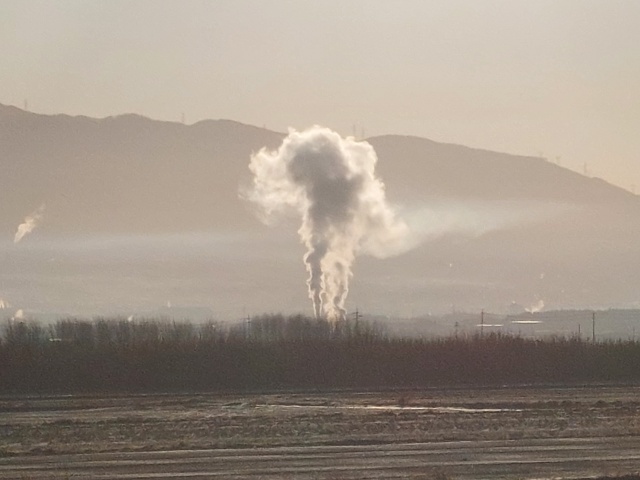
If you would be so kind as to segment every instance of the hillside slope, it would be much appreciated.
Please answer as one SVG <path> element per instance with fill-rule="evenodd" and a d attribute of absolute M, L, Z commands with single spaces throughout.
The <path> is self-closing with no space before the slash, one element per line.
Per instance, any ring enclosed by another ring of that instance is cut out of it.
<path fill-rule="evenodd" d="M 277 148 L 284 134 L 226 120 L 209 120 L 190 125 L 157 121 L 134 115 L 103 118 L 40 115 L 0 105 L 0 225 L 2 269 L 0 273 L 0 298 L 20 306 L 99 313 L 157 309 L 171 299 L 175 304 L 207 306 L 218 312 L 297 311 L 308 308 L 302 246 L 297 243 L 295 224 L 273 230 L 262 225 L 239 197 L 239 186 L 250 181 L 248 166 L 251 153 L 263 147 Z M 637 307 L 640 281 L 640 198 L 601 180 L 583 176 L 538 158 L 512 155 L 435 142 L 426 139 L 390 135 L 368 139 L 379 155 L 378 171 L 386 186 L 389 200 L 396 205 L 423 241 L 414 249 L 393 259 L 357 258 L 349 301 L 375 313 L 406 315 L 459 309 L 505 311 L 513 303 L 524 306 L 543 303 L 550 308 Z M 44 203 L 46 207 L 42 226 L 15 249 L 11 239 L 24 217 Z M 227 236 L 198 240 L 197 232 Z"/>
<path fill-rule="evenodd" d="M 238 185 L 249 180 L 248 164 L 251 153 L 263 147 L 274 148 L 281 142 L 282 134 L 226 120 L 209 120 L 190 125 L 156 121 L 132 114 L 98 119 L 60 115 L 50 116 L 34 114 L 12 107 L 0 106 L 0 158 L 4 167 L 0 182 L 2 206 L 0 213 L 0 231 L 7 233 L 28 213 L 44 202 L 47 207 L 46 229 L 53 232 L 171 232 L 191 230 L 232 229 L 252 227 L 255 221 L 238 197 Z M 440 143 L 415 137 L 383 136 L 369 139 L 379 155 L 378 171 L 386 184 L 392 201 L 403 204 L 455 198 L 469 200 L 496 201 L 536 200 L 615 208 L 640 208 L 637 196 L 597 179 L 590 179 L 537 158 L 517 156 Z"/>
<path fill-rule="evenodd" d="M 280 134 L 229 121 L 205 121 L 192 125 L 156 121 L 133 115 L 125 115 L 97 120 L 81 117 L 35 115 L 10 107 L 1 107 L 0 112 L 0 157 L 6 173 L 0 179 L 2 198 L 1 227 L 4 232 L 9 224 L 12 228 L 28 213 L 42 203 L 46 204 L 46 229 L 53 232 L 91 233 L 98 232 L 130 232 L 141 233 L 247 227 L 250 217 L 238 202 L 238 182 L 241 177 L 248 178 L 247 164 L 250 153 L 264 146 L 276 147 L 281 138 Z"/>

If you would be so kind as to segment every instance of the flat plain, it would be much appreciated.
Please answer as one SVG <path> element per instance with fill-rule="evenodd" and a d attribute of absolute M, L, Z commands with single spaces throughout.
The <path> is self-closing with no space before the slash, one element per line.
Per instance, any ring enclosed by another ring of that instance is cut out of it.
<path fill-rule="evenodd" d="M 444 388 L 409 391 L 352 392 L 282 392 L 263 394 L 186 394 L 42 396 L 0 396 L 0 479 L 82 478 L 147 479 L 158 478 L 313 479 L 452 478 L 575 478 L 636 473 L 640 468 L 640 386 L 581 386 L 478 388 Z"/>

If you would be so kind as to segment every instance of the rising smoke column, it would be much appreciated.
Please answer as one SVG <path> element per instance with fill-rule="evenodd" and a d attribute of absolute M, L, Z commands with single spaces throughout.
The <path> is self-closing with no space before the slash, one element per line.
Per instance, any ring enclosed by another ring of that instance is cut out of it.
<path fill-rule="evenodd" d="M 14 245 L 20 242 L 24 236 L 30 233 L 37 227 L 41 220 L 42 220 L 45 206 L 43 203 L 39 208 L 25 218 L 23 223 L 18 226 L 17 231 L 14 238 Z"/>
<path fill-rule="evenodd" d="M 358 142 L 349 137 L 345 139 L 327 128 L 314 127 L 302 132 L 291 130 L 277 151 L 262 150 L 252 156 L 249 167 L 254 176 L 252 186 L 246 197 L 260 206 L 266 223 L 288 211 L 295 211 L 301 216 L 302 224 L 298 232 L 307 250 L 304 259 L 309 276 L 307 281 L 315 315 L 337 320 L 345 317 L 345 301 L 348 294 L 353 262 L 357 254 L 365 253 L 380 257 L 396 253 L 406 248 L 408 229 L 405 223 L 397 219 L 393 209 L 386 203 L 384 185 L 375 175 L 376 155 L 372 146 L 365 142 Z"/>

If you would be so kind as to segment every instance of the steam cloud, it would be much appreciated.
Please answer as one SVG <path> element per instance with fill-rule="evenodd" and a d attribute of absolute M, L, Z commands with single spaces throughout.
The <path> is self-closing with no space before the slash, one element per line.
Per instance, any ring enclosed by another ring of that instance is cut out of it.
<path fill-rule="evenodd" d="M 307 284 L 315 315 L 337 320 L 345 317 L 345 301 L 348 294 L 353 262 L 357 254 L 364 253 L 382 258 L 403 251 L 409 247 L 409 230 L 406 224 L 398 218 L 386 201 L 384 185 L 375 175 L 377 156 L 372 146 L 365 142 L 357 142 L 352 137 L 344 138 L 329 129 L 316 126 L 300 133 L 292 129 L 277 151 L 262 150 L 252 156 L 249 167 L 254 176 L 252 187 L 245 197 L 260 206 L 266 223 L 288 212 L 295 212 L 301 216 L 302 224 L 298 232 L 307 250 L 304 259 L 309 276 Z"/>
<path fill-rule="evenodd" d="M 537 313 L 543 310 L 545 305 L 544 301 L 541 298 L 539 301 L 527 308 L 525 308 L 525 311 L 529 313 Z"/>
<path fill-rule="evenodd" d="M 24 236 L 30 233 L 37 227 L 41 220 L 42 220 L 45 206 L 43 203 L 39 208 L 25 218 L 24 223 L 20 224 L 15 235 L 14 240 L 14 245 L 20 242 Z"/>
<path fill-rule="evenodd" d="M 482 201 L 478 200 L 468 201 L 457 199 L 444 199 L 439 201 L 432 201 L 427 205 L 405 211 L 403 215 L 410 227 L 416 244 L 435 239 L 450 234 L 455 234 L 476 237 L 495 231 L 504 230 L 521 226 L 528 225 L 577 210 L 574 205 L 562 203 L 550 203 L 532 200 L 516 201 Z"/>

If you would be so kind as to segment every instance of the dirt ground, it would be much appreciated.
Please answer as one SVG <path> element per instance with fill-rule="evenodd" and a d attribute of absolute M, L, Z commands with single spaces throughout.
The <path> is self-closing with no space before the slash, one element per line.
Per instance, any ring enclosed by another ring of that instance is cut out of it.
<path fill-rule="evenodd" d="M 122 452 L 201 449 L 312 446 L 369 445 L 455 441 L 611 437 L 640 436 L 640 387 L 585 386 L 577 387 L 464 388 L 393 392 L 278 393 L 245 395 L 216 394 L 10 397 L 0 397 L 0 456 Z"/>

